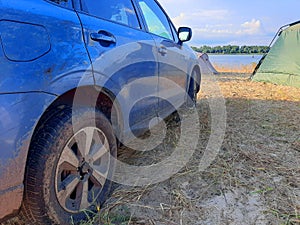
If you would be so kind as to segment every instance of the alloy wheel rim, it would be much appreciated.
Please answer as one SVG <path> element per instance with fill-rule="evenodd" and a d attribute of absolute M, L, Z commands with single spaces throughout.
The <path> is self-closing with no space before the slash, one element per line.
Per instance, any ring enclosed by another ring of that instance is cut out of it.
<path fill-rule="evenodd" d="M 97 204 L 97 200 L 105 184 L 108 174 L 110 163 L 110 152 L 109 143 L 105 134 L 99 129 L 95 127 L 85 127 L 74 134 L 70 139 L 63 149 L 57 165 L 55 177 L 55 190 L 58 201 L 62 208 L 71 213 L 76 213 Z"/>

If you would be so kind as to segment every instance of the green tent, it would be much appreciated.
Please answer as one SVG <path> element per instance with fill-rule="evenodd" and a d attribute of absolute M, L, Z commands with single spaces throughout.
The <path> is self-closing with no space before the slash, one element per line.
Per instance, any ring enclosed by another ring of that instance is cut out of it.
<path fill-rule="evenodd" d="M 252 76 L 252 80 L 257 81 L 269 82 L 277 84 L 284 85 L 292 86 L 300 88 L 300 20 L 298 22 L 282 27 L 278 32 L 272 42 L 270 46 L 271 46 L 269 53 L 264 56 L 257 66 Z"/>

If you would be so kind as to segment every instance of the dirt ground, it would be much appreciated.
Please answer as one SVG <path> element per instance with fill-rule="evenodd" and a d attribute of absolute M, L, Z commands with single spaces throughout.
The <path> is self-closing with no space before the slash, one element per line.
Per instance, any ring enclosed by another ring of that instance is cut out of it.
<path fill-rule="evenodd" d="M 214 76 L 226 102 L 226 112 L 227 116 L 225 137 L 218 155 L 210 166 L 203 172 L 198 171 L 199 162 L 205 151 L 209 137 L 212 132 L 211 123 L 210 95 L 202 91 L 199 95 L 197 108 L 200 122 L 200 133 L 196 150 L 188 164 L 169 179 L 162 182 L 144 187 L 133 187 L 121 185 L 117 185 L 111 198 L 102 210 L 101 224 L 127 224 L 188 225 L 259 224 L 300 224 L 300 89 L 263 83 L 256 83 L 249 80 L 249 74 L 229 74 L 223 73 Z M 151 152 L 135 152 L 127 148 L 121 149 L 120 158 L 135 165 L 151 164 L 159 161 L 170 153 L 174 145 L 173 139 L 179 129 L 176 121 L 172 120 L 168 122 L 169 136 L 164 144 Z"/>

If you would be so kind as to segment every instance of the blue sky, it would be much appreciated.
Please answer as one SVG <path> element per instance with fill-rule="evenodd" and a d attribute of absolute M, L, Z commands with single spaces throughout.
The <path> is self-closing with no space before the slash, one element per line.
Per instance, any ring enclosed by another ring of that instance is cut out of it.
<path fill-rule="evenodd" d="M 167 12 L 176 26 L 190 26 L 193 30 L 193 38 L 190 44 L 194 46 L 207 45 L 213 46 L 220 45 L 269 45 L 277 31 L 281 26 L 287 24 L 300 20 L 300 0 L 281 0 L 277 1 L 271 0 L 213 0 L 158 0 Z"/>

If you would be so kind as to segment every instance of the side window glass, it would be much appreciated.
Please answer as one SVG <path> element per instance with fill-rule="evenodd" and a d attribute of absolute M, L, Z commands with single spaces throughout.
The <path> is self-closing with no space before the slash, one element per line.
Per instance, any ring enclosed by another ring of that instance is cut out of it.
<path fill-rule="evenodd" d="M 121 0 L 117 1 L 113 0 L 82 0 L 82 10 L 89 14 L 100 18 L 117 22 L 134 28 L 140 28 L 140 27 L 135 10 L 132 4 L 131 0 Z"/>
<path fill-rule="evenodd" d="M 139 0 L 139 5 L 143 14 L 145 21 L 149 31 L 150 32 L 159 36 L 169 39 L 173 40 L 173 37 L 169 22 L 169 21 L 164 13 L 161 9 L 156 3 L 155 1 L 151 0 Z"/>
<path fill-rule="evenodd" d="M 73 8 L 72 4 L 72 0 L 48 0 L 62 6 L 68 8 Z"/>

